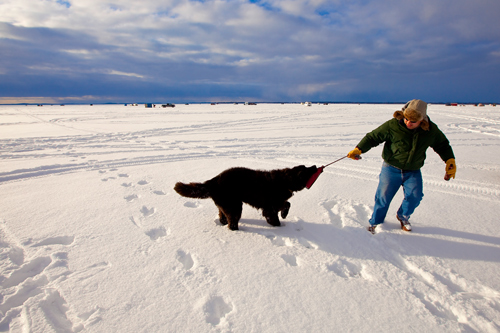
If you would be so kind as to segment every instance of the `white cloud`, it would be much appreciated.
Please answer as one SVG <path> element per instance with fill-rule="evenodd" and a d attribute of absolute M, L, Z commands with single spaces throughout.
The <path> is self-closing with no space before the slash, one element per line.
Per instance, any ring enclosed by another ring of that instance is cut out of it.
<path fill-rule="evenodd" d="M 101 52 L 96 50 L 80 49 L 64 49 L 60 51 L 69 53 L 69 54 L 77 56 L 81 58 L 89 60 L 99 56 L 101 55 Z"/>
<path fill-rule="evenodd" d="M 33 71 L 43 72 L 48 75 L 56 73 L 78 73 L 115 75 L 122 76 L 142 78 L 146 78 L 146 76 L 141 74 L 126 72 L 110 69 L 84 69 L 76 67 L 64 67 L 48 64 L 50 65 L 41 65 L 27 66 L 27 68 Z"/>
<path fill-rule="evenodd" d="M 116 75 L 125 76 L 141 78 L 145 78 L 145 76 L 143 75 L 138 74 L 134 73 L 129 73 L 113 70 L 109 70 L 108 73 L 112 75 Z"/>
<path fill-rule="evenodd" d="M 479 0 L 472 6 L 463 0 L 442 3 L 428 0 L 419 2 L 402 3 L 395 0 L 373 1 L 276 0 L 262 1 L 260 6 L 246 1 L 226 1 L 218 0 L 201 2 L 195 1 L 125 1 L 115 2 L 91 0 L 72 0 L 70 8 L 55 1 L 41 0 L 6 0 L 0 6 L 0 21 L 11 23 L 17 26 L 67 29 L 93 36 L 100 44 L 118 47 L 153 50 L 157 45 L 177 48 L 174 54 L 192 54 L 194 46 L 202 46 L 209 64 L 211 51 L 214 59 L 220 59 L 221 54 L 239 56 L 242 60 L 252 58 L 272 57 L 284 51 L 297 55 L 312 54 L 323 57 L 333 53 L 370 59 L 372 55 L 392 49 L 397 52 L 409 45 L 418 48 L 433 41 L 440 43 L 445 39 L 436 36 L 446 35 L 449 44 L 455 44 L 463 39 L 500 38 L 498 30 L 490 25 L 498 23 L 490 7 L 500 7 L 489 0 Z M 161 57 L 170 52 L 160 48 L 158 53 Z M 318 11 L 323 11 L 323 16 L 318 15 Z M 441 43 L 433 47 L 442 47 Z M 91 57 L 90 51 L 85 56 Z"/>

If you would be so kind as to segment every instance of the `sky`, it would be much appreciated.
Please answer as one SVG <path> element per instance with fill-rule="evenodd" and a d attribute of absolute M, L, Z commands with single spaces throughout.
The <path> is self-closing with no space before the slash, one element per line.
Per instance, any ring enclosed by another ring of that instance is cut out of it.
<path fill-rule="evenodd" d="M 315 101 L 346 102 L 403 102 L 416 98 L 431 102 L 473 102 L 500 103 L 500 0 L 422 0 L 418 1 L 380 0 L 201 0 L 197 1 L 175 0 L 0 0 L 0 103 L 143 103 L 234 101 L 288 102 Z"/>

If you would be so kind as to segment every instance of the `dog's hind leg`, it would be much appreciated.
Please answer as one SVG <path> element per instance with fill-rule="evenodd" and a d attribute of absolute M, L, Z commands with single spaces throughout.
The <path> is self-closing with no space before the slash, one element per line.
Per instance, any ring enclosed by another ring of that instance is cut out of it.
<path fill-rule="evenodd" d="M 281 226 L 281 224 L 278 217 L 277 211 L 271 208 L 265 208 L 264 207 L 262 215 L 266 218 L 267 223 L 273 226 Z"/>
<path fill-rule="evenodd" d="M 235 209 L 229 213 L 229 216 L 226 212 L 226 216 L 228 217 L 228 226 L 230 230 L 239 230 L 238 223 L 241 217 L 242 211 L 242 204 L 239 208 L 239 210 Z"/>
<path fill-rule="evenodd" d="M 280 209 L 281 213 L 281 217 L 284 219 L 286 218 L 289 212 L 291 205 L 288 201 L 285 201 L 285 202 L 282 208 Z"/>
<path fill-rule="evenodd" d="M 218 206 L 219 210 L 219 219 L 221 224 L 223 225 L 227 225 L 228 223 L 228 221 L 225 214 L 224 214 L 222 209 L 219 207 Z"/>
<path fill-rule="evenodd" d="M 230 230 L 238 230 L 238 223 L 241 217 L 243 204 L 240 200 L 240 202 L 234 202 L 228 203 L 226 202 L 222 205 L 218 205 L 219 209 L 219 215 L 222 224 L 227 224 Z"/>

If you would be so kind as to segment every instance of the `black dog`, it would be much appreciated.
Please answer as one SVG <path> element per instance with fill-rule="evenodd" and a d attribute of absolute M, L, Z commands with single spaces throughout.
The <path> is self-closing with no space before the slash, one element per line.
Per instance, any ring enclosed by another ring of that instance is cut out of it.
<path fill-rule="evenodd" d="M 238 222 L 241 217 L 243 203 L 247 203 L 257 209 L 262 209 L 262 214 L 271 226 L 281 226 L 277 213 L 281 211 L 281 217 L 286 218 L 290 208 L 290 204 L 287 200 L 297 191 L 304 189 L 308 180 L 317 170 L 316 166 L 308 167 L 302 165 L 291 168 L 268 171 L 261 171 L 244 168 L 232 168 L 224 171 L 217 176 L 203 183 L 195 183 L 185 184 L 180 182 L 176 183 L 174 190 L 182 196 L 201 199 L 212 198 L 219 211 L 220 222 L 224 225 L 228 224 L 229 229 L 238 231 Z"/>

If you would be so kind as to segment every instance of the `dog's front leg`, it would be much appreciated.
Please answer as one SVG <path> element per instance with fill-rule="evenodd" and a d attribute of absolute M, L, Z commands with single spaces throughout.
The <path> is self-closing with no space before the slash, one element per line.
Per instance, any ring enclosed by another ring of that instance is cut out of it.
<path fill-rule="evenodd" d="M 263 215 L 266 219 L 267 223 L 273 226 L 281 226 L 281 224 L 278 217 L 277 211 L 276 211 L 273 209 L 263 209 Z"/>
<path fill-rule="evenodd" d="M 284 219 L 286 218 L 289 212 L 291 205 L 288 201 L 285 201 L 285 202 L 282 208 L 280 209 L 281 213 L 281 217 Z"/>

